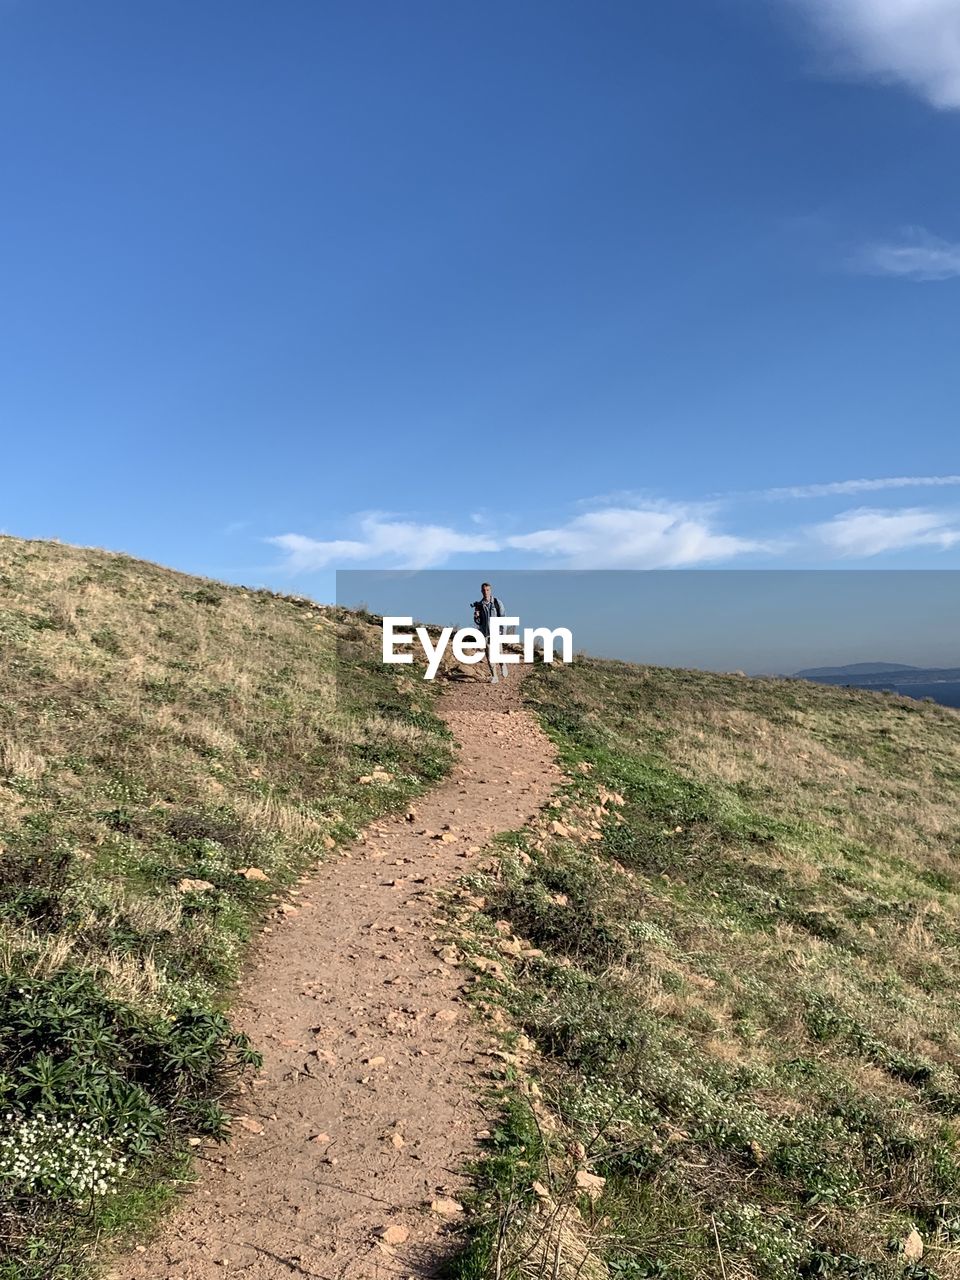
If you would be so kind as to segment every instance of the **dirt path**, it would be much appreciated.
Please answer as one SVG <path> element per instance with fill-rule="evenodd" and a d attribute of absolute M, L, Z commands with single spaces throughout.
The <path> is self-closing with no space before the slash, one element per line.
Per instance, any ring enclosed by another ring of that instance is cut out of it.
<path fill-rule="evenodd" d="M 244 1099 L 247 1118 L 228 1148 L 207 1149 L 204 1174 L 152 1246 L 116 1263 L 107 1275 L 120 1280 L 200 1280 L 234 1274 L 253 1280 L 299 1277 L 352 1280 L 357 1277 L 427 1274 L 452 1247 L 457 1215 L 447 1216 L 428 1207 L 464 1190 L 460 1170 L 484 1121 L 474 1097 L 483 1059 L 482 1038 L 458 996 L 465 975 L 438 955 L 433 892 L 462 876 L 478 846 L 497 832 L 519 826 L 542 805 L 560 778 L 549 741 L 520 705 L 516 678 L 498 684 L 447 684 L 440 706 L 460 745 L 460 762 L 448 779 L 416 804 L 417 820 L 388 819 L 368 829 L 366 841 L 326 864 L 302 889 L 297 914 L 286 916 L 265 938 L 237 1001 L 236 1020 L 264 1053 L 264 1068 Z M 391 1224 L 409 1232 L 394 1246 L 378 1237 Z M 434 839 L 448 823 L 454 841 Z"/>

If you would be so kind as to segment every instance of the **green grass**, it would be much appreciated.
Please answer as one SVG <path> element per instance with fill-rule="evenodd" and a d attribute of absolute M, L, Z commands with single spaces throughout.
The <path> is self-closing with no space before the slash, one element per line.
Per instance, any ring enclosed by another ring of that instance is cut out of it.
<path fill-rule="evenodd" d="M 287 888 L 331 847 L 354 836 L 367 820 L 398 807 L 445 772 L 450 758 L 449 734 L 433 714 L 430 685 L 383 668 L 374 621 L 306 601 L 192 579 L 128 557 L 0 537 L 0 1118 L 0 1280 L 75 1280 L 95 1264 L 97 1242 L 123 1235 L 161 1210 L 176 1181 L 188 1175 L 189 1139 L 226 1134 L 232 1089 L 239 1073 L 256 1061 L 256 1048 L 233 1033 L 226 1010 L 249 940 Z"/>
<path fill-rule="evenodd" d="M 496 870 L 470 882 L 486 905 L 473 924 L 473 947 L 516 936 L 500 957 L 506 976 L 477 986 L 536 1047 L 532 1066 L 512 1072 L 508 1106 L 525 1108 L 548 1137 L 539 1157 L 493 1150 L 481 1168 L 480 1227 L 464 1270 L 490 1273 L 495 1252 L 505 1272 L 530 1274 L 510 1236 L 528 1238 L 532 1180 L 567 1186 L 575 1230 L 610 1276 L 782 1280 L 815 1275 L 882 1280 L 960 1277 L 960 751 L 960 715 L 930 704 L 800 683 L 654 669 L 586 660 L 567 668 L 539 668 L 527 688 L 571 779 L 554 813 L 500 842 Z M 606 1179 L 595 1202 L 569 1182 L 577 1167 Z M 904 1255 L 904 1242 L 915 1228 L 926 1245 L 922 1261 Z"/>

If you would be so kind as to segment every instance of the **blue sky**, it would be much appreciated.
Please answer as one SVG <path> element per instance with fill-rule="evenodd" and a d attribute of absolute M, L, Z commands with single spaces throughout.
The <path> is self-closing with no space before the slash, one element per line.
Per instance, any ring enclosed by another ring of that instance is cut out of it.
<path fill-rule="evenodd" d="M 106 546 L 213 576 L 332 596 L 336 567 L 762 567 L 960 567 L 960 359 L 960 11 L 954 0 L 694 0 L 675 5 L 622 3 L 253 3 L 248 0 L 0 0 L 0 254 L 1 527 L 11 534 Z"/>

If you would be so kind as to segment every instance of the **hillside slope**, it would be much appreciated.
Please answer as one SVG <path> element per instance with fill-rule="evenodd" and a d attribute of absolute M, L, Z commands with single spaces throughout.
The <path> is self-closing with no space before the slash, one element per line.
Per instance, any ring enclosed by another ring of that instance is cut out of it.
<path fill-rule="evenodd" d="M 223 1102 L 239 1069 L 257 1056 L 220 1011 L 256 923 L 316 857 L 442 774 L 449 763 L 448 734 L 433 714 L 430 686 L 382 667 L 373 621 L 292 599 L 201 581 L 119 555 L 0 537 L 0 1109 L 0 1274 L 4 1280 L 77 1276 L 90 1242 L 154 1211 L 199 1136 L 225 1132 Z"/>
<path fill-rule="evenodd" d="M 801 1275 L 907 1280 L 960 1274 L 960 714 L 937 706 L 856 691 L 586 660 L 567 668 L 539 668 L 527 693 L 554 738 L 571 781 L 553 813 L 501 843 L 497 872 L 470 880 L 482 910 L 466 926 L 483 954 L 477 991 L 507 1027 L 507 1074 L 518 1075 L 485 1165 L 482 1228 L 461 1275 L 561 1273 L 591 1276 L 790 1280 Z"/>

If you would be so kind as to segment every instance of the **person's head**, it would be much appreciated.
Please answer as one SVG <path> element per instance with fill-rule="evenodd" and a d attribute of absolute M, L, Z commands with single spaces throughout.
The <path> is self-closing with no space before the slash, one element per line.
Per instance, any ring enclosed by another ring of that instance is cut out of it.
<path fill-rule="evenodd" d="M 492 589 L 491 584 L 485 581 L 481 586 L 482 596 L 484 600 L 489 600 L 491 595 Z"/>

